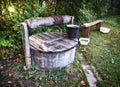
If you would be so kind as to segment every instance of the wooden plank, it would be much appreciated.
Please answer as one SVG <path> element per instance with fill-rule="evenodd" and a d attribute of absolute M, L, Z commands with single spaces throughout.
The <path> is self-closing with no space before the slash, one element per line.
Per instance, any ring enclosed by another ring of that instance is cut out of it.
<path fill-rule="evenodd" d="M 43 49 L 39 48 L 37 44 L 30 40 L 30 47 L 35 50 L 41 50 Z"/>
<path fill-rule="evenodd" d="M 34 47 L 36 45 L 37 48 L 41 48 L 43 51 L 47 51 L 49 49 L 47 49 L 45 45 L 44 47 L 44 41 L 42 42 L 41 40 L 37 39 L 31 37 L 30 40 L 30 42 L 31 40 L 30 45 L 34 43 Z"/>
<path fill-rule="evenodd" d="M 88 23 L 83 24 L 82 27 L 90 27 L 99 23 L 103 22 L 103 20 L 96 20 L 96 21 Z"/>
<path fill-rule="evenodd" d="M 57 38 L 55 36 L 48 34 L 50 33 L 44 32 L 46 33 L 41 33 L 46 36 L 50 39 L 52 39 Z M 57 37 L 59 37 L 58 35 Z"/>
<path fill-rule="evenodd" d="M 40 38 L 45 41 L 50 40 L 50 38 L 45 35 L 41 34 L 37 35 L 36 37 Z"/>
<path fill-rule="evenodd" d="M 34 49 L 39 50 L 45 52 L 58 52 L 67 50 L 74 47 L 78 44 L 78 41 L 72 40 L 67 38 L 67 37 L 66 34 L 62 33 L 58 33 L 56 32 L 52 33 L 54 32 L 50 33 L 52 32 L 48 33 L 44 33 L 32 35 L 30 38 L 30 44 L 33 48 L 34 46 Z M 44 37 L 48 38 L 48 37 L 51 38 L 47 40 L 42 38 L 42 37 L 37 37 L 42 35 L 46 35 Z M 49 37 L 49 33 L 51 36 Z M 65 35 L 66 37 L 64 37 Z M 54 36 L 54 40 L 53 38 Z"/>
<path fill-rule="evenodd" d="M 64 33 L 56 32 L 51 32 L 48 34 L 52 35 L 52 36 L 57 38 L 61 37 L 65 37 L 68 36 Z"/>
<path fill-rule="evenodd" d="M 83 58 L 83 54 L 80 54 L 81 58 L 80 56 L 81 60 L 81 64 L 86 76 L 87 80 L 89 84 L 89 87 L 96 87 L 97 80 L 94 75 L 90 67 L 87 63 L 84 57 Z"/>
<path fill-rule="evenodd" d="M 29 28 L 36 28 L 40 27 L 47 26 L 55 25 L 60 23 L 60 24 L 67 23 L 73 23 L 74 17 L 75 16 L 69 16 L 67 15 L 63 16 L 55 16 L 55 17 L 58 17 L 56 18 L 60 20 L 56 20 L 53 15 L 52 17 L 46 17 L 32 18 L 24 21 L 27 23 L 27 24 Z M 62 21 L 64 23 L 61 23 Z"/>
<path fill-rule="evenodd" d="M 50 38 L 47 36 L 43 36 L 43 32 L 42 34 L 36 34 L 31 36 L 30 39 L 33 38 L 37 39 L 38 41 L 42 43 L 46 42 L 47 43 L 51 43 L 58 40 L 62 39 L 64 37 L 58 37 L 60 36 L 56 37 L 52 36 L 52 38 Z M 46 35 L 46 34 L 45 33 L 45 35 Z"/>

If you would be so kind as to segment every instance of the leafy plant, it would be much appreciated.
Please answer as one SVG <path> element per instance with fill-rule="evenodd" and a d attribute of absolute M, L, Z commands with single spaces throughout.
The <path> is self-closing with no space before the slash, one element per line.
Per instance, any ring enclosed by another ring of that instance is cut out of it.
<path fill-rule="evenodd" d="M 92 10 L 88 8 L 84 7 L 82 10 L 82 7 L 79 11 L 80 14 L 79 17 L 80 20 L 78 21 L 82 24 L 83 23 L 94 21 L 96 18 L 96 16 L 94 15 Z"/>

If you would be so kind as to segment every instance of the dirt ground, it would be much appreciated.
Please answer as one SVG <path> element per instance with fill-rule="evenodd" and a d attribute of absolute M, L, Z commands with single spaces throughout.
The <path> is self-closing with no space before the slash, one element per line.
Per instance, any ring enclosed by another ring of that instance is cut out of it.
<path fill-rule="evenodd" d="M 33 82 L 30 80 L 25 80 L 23 77 L 22 79 L 18 78 L 21 72 L 23 76 L 24 73 L 24 77 L 26 73 L 22 71 L 24 70 L 21 70 L 20 66 L 22 65 L 19 66 L 20 67 L 16 67 L 16 63 L 18 65 L 19 63 L 11 61 L 8 61 L 0 59 L 0 87 L 37 87 L 34 82 Z"/>

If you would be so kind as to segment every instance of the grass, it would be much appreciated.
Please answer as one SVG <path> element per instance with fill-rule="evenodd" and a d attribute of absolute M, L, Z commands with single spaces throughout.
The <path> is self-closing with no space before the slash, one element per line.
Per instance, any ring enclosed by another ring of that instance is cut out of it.
<path fill-rule="evenodd" d="M 0 79 L 1 84 L 0 85 L 2 87 L 16 87 L 17 84 L 17 87 L 21 87 L 21 85 L 25 85 L 23 87 L 27 85 L 33 85 L 30 87 L 63 87 L 61 86 L 66 87 L 80 87 L 82 85 L 81 82 L 81 81 L 85 81 L 86 85 L 86 87 L 88 87 L 87 81 L 85 77 L 84 72 L 82 70 L 80 63 L 80 57 L 78 57 L 78 53 L 77 52 L 75 60 L 73 64 L 64 68 L 60 69 L 51 70 L 42 72 L 40 71 L 35 70 L 33 66 L 30 70 L 25 70 L 24 67 L 25 64 L 21 63 L 16 63 L 18 62 L 15 63 L 11 62 L 13 63 L 9 63 L 2 65 L 4 64 L 0 64 L 0 69 L 2 69 L 2 75 L 0 75 L 1 78 Z M 11 83 L 8 83 L 9 82 Z"/>
<path fill-rule="evenodd" d="M 103 79 L 102 81 L 98 81 L 97 86 L 98 87 L 120 87 L 120 72 L 119 74 L 120 70 L 119 68 L 120 66 L 120 29 L 119 31 L 120 27 L 120 17 L 116 17 L 118 16 L 114 17 L 110 17 L 102 19 L 104 20 L 104 21 L 102 26 L 110 28 L 111 30 L 108 34 L 104 34 L 100 32 L 95 31 L 92 29 L 90 33 L 90 41 L 91 39 L 89 46 L 86 47 L 87 51 L 82 53 L 84 54 L 84 55 L 87 60 L 87 61 L 90 65 L 95 67 L 99 73 L 102 79 Z"/>
<path fill-rule="evenodd" d="M 30 70 L 25 70 L 24 67 L 25 64 L 22 62 L 14 62 L 0 63 L 0 86 L 3 87 L 26 87 L 31 85 L 31 87 L 89 87 L 83 69 L 82 71 L 81 62 L 81 54 L 83 54 L 86 59 L 86 60 L 91 67 L 92 70 L 97 79 L 97 77 L 96 70 L 100 76 L 102 79 L 103 80 L 98 80 L 97 85 L 97 87 L 120 87 L 120 68 L 119 70 L 120 64 L 120 27 L 120 17 L 118 16 L 114 16 L 112 17 L 108 17 L 103 19 L 104 21 L 102 26 L 110 28 L 111 30 L 108 34 L 104 34 L 100 32 L 94 30 L 94 28 L 91 29 L 90 36 L 90 42 L 88 46 L 78 46 L 76 52 L 75 60 L 74 61 L 71 65 L 61 69 L 58 69 L 41 72 L 34 69 L 34 65 Z M 85 81 L 85 85 L 83 85 L 82 86 L 81 81 Z M 81 50 L 85 49 L 84 50 L 84 51 Z"/>

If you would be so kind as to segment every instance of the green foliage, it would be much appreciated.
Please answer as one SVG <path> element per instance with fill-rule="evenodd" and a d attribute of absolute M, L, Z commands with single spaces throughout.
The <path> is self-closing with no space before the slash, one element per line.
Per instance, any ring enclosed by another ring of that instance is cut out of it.
<path fill-rule="evenodd" d="M 84 23 L 93 21 L 97 18 L 96 17 L 93 13 L 93 11 L 87 8 L 83 8 L 82 10 L 82 7 L 79 11 L 80 15 L 79 16 L 79 21 L 81 24 Z"/>
<path fill-rule="evenodd" d="M 72 1 L 74 0 L 69 0 L 69 2 L 66 0 L 62 1 L 64 0 L 61 0 L 57 1 L 53 0 L 53 2 L 57 3 L 50 6 L 48 6 L 54 10 L 54 14 L 61 15 L 67 14 L 75 16 L 75 20 L 78 22 L 82 23 L 92 21 L 99 17 L 104 16 L 106 15 L 110 6 L 110 0 L 88 0 L 90 1 L 86 0 L 88 1 L 82 0 L 76 0 Z"/>
<path fill-rule="evenodd" d="M 108 10 L 110 6 L 110 1 L 112 0 L 90 0 L 90 3 L 87 5 L 91 7 L 90 8 L 93 10 L 94 14 L 96 14 L 98 16 L 105 16 L 108 12 Z"/>
<path fill-rule="evenodd" d="M 120 9 L 119 11 L 120 5 L 120 0 L 111 0 L 110 3 L 109 14 L 114 15 L 120 15 Z"/>
<path fill-rule="evenodd" d="M 14 47 L 21 44 L 21 35 L 20 31 L 21 32 L 18 26 L 20 23 L 21 22 L 31 17 L 38 17 L 42 11 L 43 8 L 38 2 L 34 1 L 30 2 L 27 0 L 23 1 L 20 1 L 12 3 L 14 2 L 10 1 L 9 2 L 9 6 L 8 3 L 4 3 L 7 1 L 2 1 L 3 4 L 0 5 L 3 7 L 2 11 L 2 15 L 4 15 L 0 17 L 1 22 L 0 27 L 0 31 L 2 31 L 0 37 L 1 35 L 0 42 L 0 47 L 6 47 L 6 46 L 10 47 Z M 10 6 L 13 9 L 15 9 L 11 12 L 9 9 Z M 2 6 L 5 5 L 4 7 Z M 17 43 L 14 43 L 15 42 Z"/>

